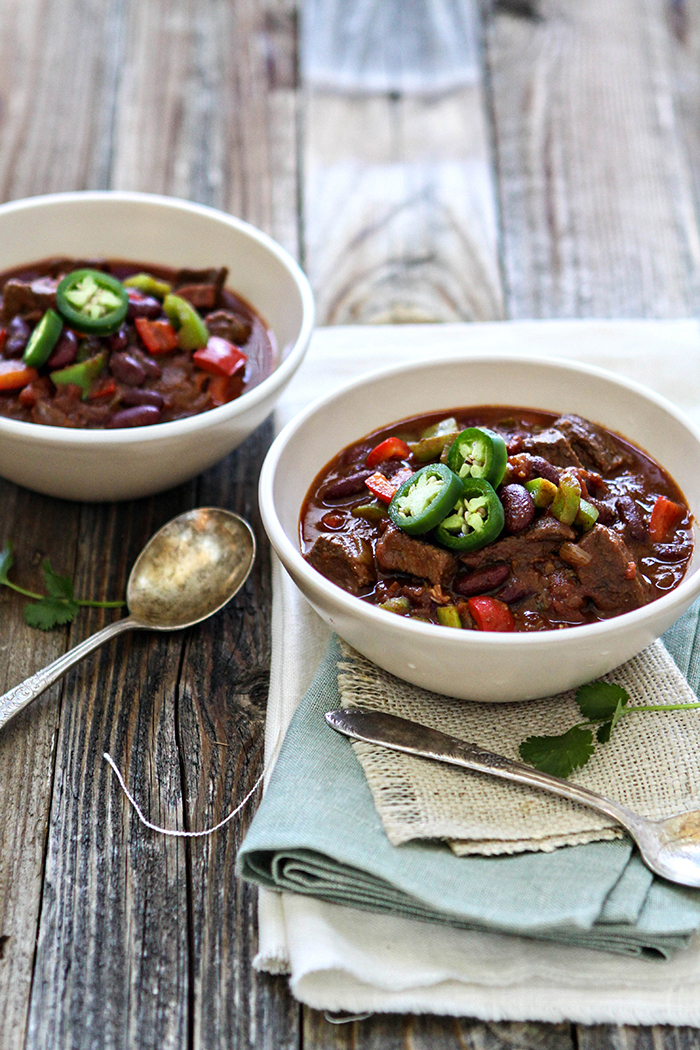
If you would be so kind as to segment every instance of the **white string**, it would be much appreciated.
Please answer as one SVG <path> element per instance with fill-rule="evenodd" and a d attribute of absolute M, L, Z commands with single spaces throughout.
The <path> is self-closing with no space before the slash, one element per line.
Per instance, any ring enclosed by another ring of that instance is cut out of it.
<path fill-rule="evenodd" d="M 168 829 L 155 825 L 147 819 L 133 796 L 128 789 L 121 773 L 111 756 L 107 753 L 103 753 L 103 757 L 111 767 L 117 778 L 122 790 L 144 826 L 151 830 L 163 835 L 173 837 L 198 837 L 209 836 L 227 824 L 234 816 L 240 812 L 259 787 L 275 757 L 282 738 L 278 737 L 269 761 L 251 789 L 239 804 L 221 821 L 211 828 L 199 831 L 189 831 Z"/>

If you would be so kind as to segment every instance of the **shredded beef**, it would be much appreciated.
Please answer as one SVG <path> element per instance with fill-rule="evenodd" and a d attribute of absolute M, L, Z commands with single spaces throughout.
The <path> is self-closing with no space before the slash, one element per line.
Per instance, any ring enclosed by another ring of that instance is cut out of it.
<path fill-rule="evenodd" d="M 427 579 L 433 584 L 447 585 L 455 570 L 457 564 L 456 560 L 448 551 L 437 548 L 426 542 L 410 537 L 391 524 L 385 530 L 381 538 L 377 541 L 375 554 L 377 563 L 382 571 L 395 571 L 404 572 L 417 577 Z"/>
<path fill-rule="evenodd" d="M 56 293 L 57 281 L 47 277 L 28 281 L 12 278 L 6 282 L 3 291 L 2 320 L 3 324 L 7 324 L 13 317 L 20 315 L 31 323 L 40 320 L 47 308 L 56 308 Z"/>
<path fill-rule="evenodd" d="M 364 538 L 351 534 L 319 535 L 306 559 L 320 572 L 329 579 L 351 593 L 358 594 L 361 588 L 375 581 L 376 577 L 371 544 Z"/>
<path fill-rule="evenodd" d="M 605 474 L 629 464 L 629 459 L 610 435 L 597 425 L 576 415 L 564 415 L 555 421 L 554 427 L 565 435 L 576 455 L 584 467 Z"/>
<path fill-rule="evenodd" d="M 648 586 L 637 571 L 632 554 L 622 538 L 605 526 L 597 524 L 580 540 L 579 549 L 592 556 L 589 564 L 577 566 L 577 574 L 584 592 L 601 612 L 625 612 L 646 604 L 649 599 Z"/>

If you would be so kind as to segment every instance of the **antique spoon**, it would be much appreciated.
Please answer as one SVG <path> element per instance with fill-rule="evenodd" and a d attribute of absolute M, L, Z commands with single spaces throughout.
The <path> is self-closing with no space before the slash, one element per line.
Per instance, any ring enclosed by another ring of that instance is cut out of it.
<path fill-rule="evenodd" d="M 130 615 L 105 627 L 0 697 L 0 728 L 87 654 L 115 636 L 133 629 L 169 631 L 188 627 L 205 619 L 221 609 L 239 590 L 249 575 L 255 556 L 255 537 L 249 525 L 236 514 L 220 508 L 200 508 L 183 513 L 167 523 L 152 537 L 135 562 L 128 580 L 126 598 Z"/>
<path fill-rule="evenodd" d="M 496 754 L 423 725 L 386 713 L 360 709 L 342 709 L 325 714 L 326 721 L 334 730 L 353 738 L 381 745 L 391 749 L 451 764 L 542 789 L 590 807 L 610 816 L 625 828 L 638 846 L 642 859 L 651 870 L 671 881 L 687 886 L 700 887 L 700 810 L 674 815 L 658 821 L 644 818 L 618 803 L 583 787 Z"/>

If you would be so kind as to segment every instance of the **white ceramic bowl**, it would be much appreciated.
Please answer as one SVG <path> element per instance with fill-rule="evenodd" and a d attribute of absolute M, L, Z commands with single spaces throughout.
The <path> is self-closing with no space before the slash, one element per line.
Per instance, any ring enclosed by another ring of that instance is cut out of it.
<path fill-rule="evenodd" d="M 700 550 L 695 555 L 680 586 L 647 606 L 604 622 L 550 631 L 506 634 L 456 630 L 395 616 L 354 597 L 323 577 L 300 556 L 299 513 L 305 494 L 318 473 L 337 452 L 373 430 L 409 416 L 467 405 L 502 404 L 583 415 L 624 435 L 656 458 L 678 482 L 697 520 L 700 513 L 700 432 L 671 404 L 650 391 L 598 369 L 551 360 L 468 356 L 440 358 L 374 373 L 313 404 L 286 427 L 273 444 L 264 463 L 260 481 L 260 502 L 263 522 L 277 554 L 301 591 L 331 628 L 372 661 L 402 679 L 449 696 L 478 701 L 505 702 L 552 695 L 598 677 L 634 656 L 664 632 L 700 594 Z"/>
<path fill-rule="evenodd" d="M 270 238 L 249 225 L 217 210 L 172 198 L 123 192 L 81 192 L 38 197 L 0 205 L 0 271 L 52 256 L 119 258 L 174 267 L 201 268 L 224 265 L 230 270 L 227 285 L 249 302 L 273 331 L 279 349 L 279 365 L 261 384 L 224 406 L 185 419 L 143 427 L 115 430 L 78 430 L 22 422 L 0 417 L 0 476 L 48 495 L 81 500 L 119 500 L 152 494 L 185 481 L 218 461 L 247 437 L 267 416 L 304 357 L 313 325 L 313 297 L 307 280 L 290 255 Z"/>

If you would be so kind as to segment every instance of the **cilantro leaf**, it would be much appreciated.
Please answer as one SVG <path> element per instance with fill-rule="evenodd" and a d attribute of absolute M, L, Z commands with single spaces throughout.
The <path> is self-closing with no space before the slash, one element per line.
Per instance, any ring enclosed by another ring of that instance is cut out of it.
<path fill-rule="evenodd" d="M 10 568 L 12 567 L 14 560 L 12 552 L 12 545 L 9 543 L 0 553 L 0 584 L 8 584 L 9 582 L 8 576 Z"/>
<path fill-rule="evenodd" d="M 612 728 L 619 717 L 618 710 L 626 705 L 629 699 L 629 695 L 625 689 L 618 685 L 601 681 L 595 681 L 582 686 L 578 690 L 576 694 L 576 701 L 583 716 L 592 721 L 602 721 L 613 720 Z"/>
<path fill-rule="evenodd" d="M 627 712 L 625 706 L 628 697 L 625 693 L 625 699 L 619 699 L 615 710 L 611 719 L 603 723 L 598 727 L 597 734 L 597 738 L 600 743 L 607 743 L 610 739 L 611 734 L 620 718 L 624 716 Z"/>
<path fill-rule="evenodd" d="M 603 743 L 609 742 L 613 727 L 612 719 L 600 724 L 597 730 L 596 735 L 598 742 Z"/>
<path fill-rule="evenodd" d="M 46 586 L 50 597 L 55 598 L 73 601 L 74 597 L 74 590 L 72 582 L 69 576 L 62 576 L 56 573 L 52 568 L 48 559 L 45 559 L 42 563 L 42 569 Z"/>
<path fill-rule="evenodd" d="M 562 735 L 546 736 L 531 736 L 521 743 L 519 750 L 522 760 L 540 770 L 565 779 L 576 769 L 585 766 L 594 751 L 592 732 L 576 725 Z"/>
<path fill-rule="evenodd" d="M 28 625 L 43 630 L 49 630 L 56 626 L 72 622 L 78 610 L 79 606 L 75 601 L 56 597 L 46 597 L 37 602 L 27 603 L 23 610 L 25 620 Z"/>

